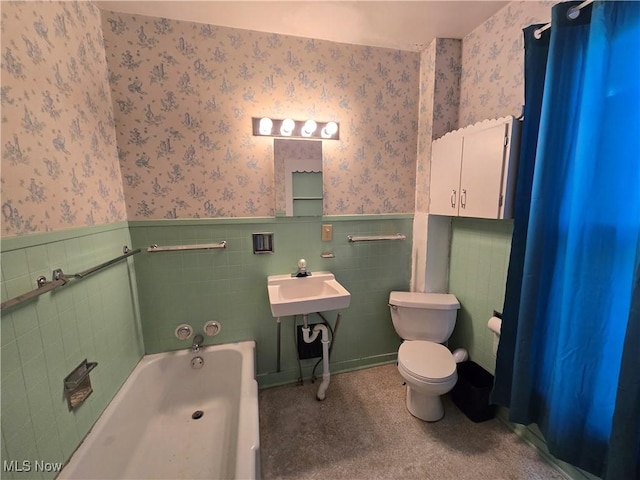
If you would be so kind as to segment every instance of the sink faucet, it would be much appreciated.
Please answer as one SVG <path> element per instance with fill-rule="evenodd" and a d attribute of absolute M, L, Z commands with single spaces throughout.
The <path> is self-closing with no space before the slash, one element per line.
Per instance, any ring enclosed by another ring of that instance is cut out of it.
<path fill-rule="evenodd" d="M 203 335 L 199 334 L 194 337 L 192 345 L 192 352 L 194 353 L 198 353 L 202 344 L 204 340 Z"/>
<path fill-rule="evenodd" d="M 292 273 L 291 277 L 304 277 L 311 276 L 311 272 L 307 272 L 307 263 L 305 259 L 301 259 L 297 261 L 298 270 L 294 273 Z"/>

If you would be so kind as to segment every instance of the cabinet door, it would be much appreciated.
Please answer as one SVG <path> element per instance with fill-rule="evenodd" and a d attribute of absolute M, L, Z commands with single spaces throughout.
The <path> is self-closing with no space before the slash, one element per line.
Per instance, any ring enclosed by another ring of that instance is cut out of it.
<path fill-rule="evenodd" d="M 503 172 L 505 157 L 505 141 L 507 129 L 507 124 L 499 124 L 497 126 L 466 134 L 464 140 L 460 186 L 460 204 L 459 215 L 465 217 L 488 218 L 499 218 L 502 190 Z"/>
<path fill-rule="evenodd" d="M 460 174 L 463 146 L 463 140 L 462 135 L 446 135 L 432 143 L 430 186 L 430 201 L 429 214 L 457 216 L 458 211 L 460 188 Z"/>

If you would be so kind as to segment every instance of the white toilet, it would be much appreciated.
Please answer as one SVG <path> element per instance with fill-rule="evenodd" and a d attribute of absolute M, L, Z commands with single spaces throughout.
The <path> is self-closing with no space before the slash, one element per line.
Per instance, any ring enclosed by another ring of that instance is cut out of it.
<path fill-rule="evenodd" d="M 444 344 L 449 338 L 455 326 L 457 310 L 461 307 L 455 295 L 447 294 L 395 291 L 390 293 L 389 302 L 393 324 L 397 333 L 404 341 L 398 350 L 398 370 L 407 383 L 407 408 L 412 415 L 425 421 L 434 422 L 440 420 L 444 415 L 444 410 L 440 396 L 450 391 L 454 386 L 458 378 L 454 356 Z"/>

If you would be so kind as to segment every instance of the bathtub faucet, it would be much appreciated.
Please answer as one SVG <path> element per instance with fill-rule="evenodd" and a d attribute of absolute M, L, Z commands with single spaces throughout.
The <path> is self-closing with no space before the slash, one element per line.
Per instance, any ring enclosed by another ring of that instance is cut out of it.
<path fill-rule="evenodd" d="M 203 335 L 199 334 L 194 337 L 192 345 L 192 352 L 194 353 L 198 353 L 202 344 L 204 340 Z"/>

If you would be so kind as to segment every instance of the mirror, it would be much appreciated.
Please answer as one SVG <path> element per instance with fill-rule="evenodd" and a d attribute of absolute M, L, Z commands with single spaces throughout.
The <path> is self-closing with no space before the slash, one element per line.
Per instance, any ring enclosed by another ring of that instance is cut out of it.
<path fill-rule="evenodd" d="M 276 206 L 275 210 L 276 216 L 322 216 L 323 212 L 322 146 L 322 141 L 286 139 L 275 138 L 274 143 L 274 166 Z"/>

